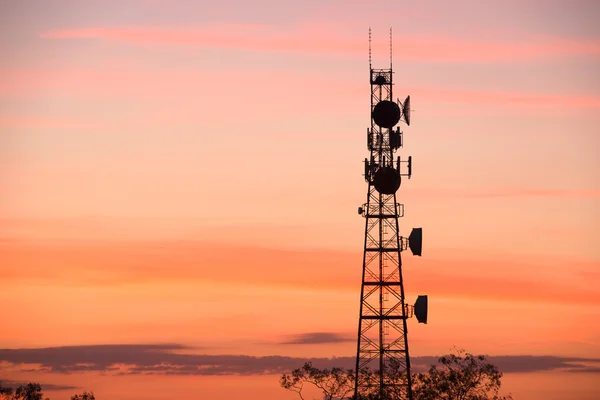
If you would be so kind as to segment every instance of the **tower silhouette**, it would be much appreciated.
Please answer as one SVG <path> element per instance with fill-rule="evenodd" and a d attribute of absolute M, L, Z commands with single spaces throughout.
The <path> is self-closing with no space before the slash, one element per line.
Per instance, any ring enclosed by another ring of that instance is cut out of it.
<path fill-rule="evenodd" d="M 410 126 L 410 95 L 402 102 L 393 102 L 392 33 L 390 28 L 390 65 L 388 69 L 373 69 L 371 63 L 371 31 L 369 28 L 369 57 L 371 100 L 371 126 L 367 130 L 367 145 L 371 157 L 364 160 L 364 176 L 368 185 L 367 202 L 357 210 L 365 219 L 364 249 L 356 366 L 355 399 L 359 399 L 368 394 L 377 399 L 412 399 L 411 374 L 407 330 L 407 319 L 415 315 L 419 322 L 427 323 L 427 296 L 419 296 L 414 306 L 406 303 L 402 272 L 401 252 L 409 247 L 414 255 L 421 256 L 422 238 L 422 228 L 414 228 L 408 238 L 399 235 L 399 218 L 404 215 L 404 205 L 397 202 L 396 193 L 400 186 L 402 177 L 412 177 L 412 157 L 403 161 L 399 156 L 394 160 L 395 152 L 403 146 L 403 133 L 399 127 L 393 128 L 401 121 Z"/>

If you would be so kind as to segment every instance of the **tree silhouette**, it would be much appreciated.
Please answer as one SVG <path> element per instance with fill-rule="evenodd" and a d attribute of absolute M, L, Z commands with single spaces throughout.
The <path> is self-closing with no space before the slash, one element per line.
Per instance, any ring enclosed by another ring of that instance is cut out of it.
<path fill-rule="evenodd" d="M 497 367 L 487 362 L 484 355 L 475 356 L 462 350 L 457 350 L 453 353 L 438 359 L 440 366 L 432 365 L 427 373 L 412 374 L 413 400 L 512 400 L 511 396 L 499 396 L 502 373 L 498 371 Z M 382 396 L 378 391 L 379 387 L 375 384 L 377 371 L 361 370 L 361 378 L 366 383 L 367 393 L 362 393 L 358 399 L 353 398 L 355 378 L 354 370 L 344 370 L 337 368 L 321 370 L 313 367 L 311 363 L 305 363 L 303 367 L 295 370 L 290 374 L 283 374 L 280 379 L 280 387 L 298 393 L 301 400 L 307 400 L 303 395 L 303 390 L 307 384 L 321 389 L 325 400 L 392 400 L 403 399 L 405 395 L 404 390 L 398 390 L 401 386 L 391 385 Z M 400 383 L 405 383 L 406 376 L 402 372 L 402 366 L 391 363 L 389 367 L 387 378 L 389 382 Z M 369 381 L 373 381 L 373 385 L 368 385 Z"/>
<path fill-rule="evenodd" d="M 4 387 L 0 383 L 0 400 L 10 400 L 12 397 L 12 388 Z"/>
<path fill-rule="evenodd" d="M 41 385 L 37 383 L 30 383 L 19 386 L 13 394 L 12 388 L 8 388 L 0 386 L 0 399 L 13 400 L 43 400 L 43 395 Z"/>
<path fill-rule="evenodd" d="M 312 363 L 308 362 L 303 367 L 295 370 L 289 375 L 284 373 L 280 379 L 281 387 L 298 393 L 300 399 L 305 400 L 302 392 L 304 388 L 305 384 L 311 384 L 322 390 L 324 400 L 330 400 L 343 399 L 354 391 L 354 372 L 351 370 L 345 370 L 338 368 L 320 370 L 312 366 Z"/>
<path fill-rule="evenodd" d="M 71 400 L 95 400 L 95 396 L 94 396 L 93 392 L 87 392 L 85 391 L 81 394 L 76 394 L 71 397 Z"/>
<path fill-rule="evenodd" d="M 36 383 L 27 383 L 29 384 L 19 386 L 13 394 L 12 388 L 4 387 L 0 384 L 0 400 L 42 400 L 43 398 L 42 388 L 40 384 Z M 87 392 L 85 391 L 81 394 L 76 394 L 71 396 L 71 400 L 95 400 L 94 392 Z M 48 397 L 44 400 L 50 400 Z"/>
<path fill-rule="evenodd" d="M 437 365 L 432 365 L 427 373 L 419 373 L 416 378 L 414 391 L 415 397 L 420 400 L 510 400 L 513 396 L 499 396 L 498 392 L 501 386 L 502 373 L 494 365 L 485 362 L 485 355 L 475 356 L 462 350 L 457 350 L 455 354 L 450 355 L 439 358 L 440 369 Z"/>

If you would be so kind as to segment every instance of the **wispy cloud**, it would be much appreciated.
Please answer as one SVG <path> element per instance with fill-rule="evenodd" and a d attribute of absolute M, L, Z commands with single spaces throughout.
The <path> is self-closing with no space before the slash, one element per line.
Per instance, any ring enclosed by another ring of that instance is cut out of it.
<path fill-rule="evenodd" d="M 600 190 L 596 189 L 542 189 L 530 188 L 532 189 L 524 188 L 508 188 L 494 191 L 467 194 L 467 197 L 473 197 L 477 198 L 482 197 L 545 197 L 568 198 L 600 198 Z"/>
<path fill-rule="evenodd" d="M 205 375 L 244 375 L 282 373 L 300 367 L 305 361 L 311 361 L 317 368 L 336 367 L 351 369 L 355 366 L 355 357 L 319 358 L 304 358 L 280 356 L 271 356 L 257 357 L 242 355 L 213 355 L 184 353 L 188 348 L 182 345 L 143 345 L 114 345 L 72 346 L 31 349 L 0 349 L 0 361 L 21 365 L 22 369 L 31 370 L 31 365 L 38 365 L 40 371 L 70 374 L 85 371 L 100 371 L 117 375 L 134 374 Z M 515 355 L 511 356 L 491 356 L 487 359 L 505 373 L 562 370 L 577 372 L 597 372 L 597 367 L 589 365 L 600 362 L 600 359 L 550 356 Z M 416 371 L 423 371 L 437 362 L 438 356 L 411 357 L 411 363 Z"/>
<path fill-rule="evenodd" d="M 241 98 L 247 98 L 267 104 L 283 113 L 291 110 L 316 113 L 323 113 L 322 102 L 316 102 L 309 87 L 318 90 L 323 87 L 329 88 L 320 100 L 335 100 L 343 111 L 342 103 L 353 108 L 364 95 L 364 87 L 361 81 L 310 72 L 285 72 L 274 69 L 247 69 L 242 75 L 233 70 L 212 71 L 182 70 L 174 74 L 169 72 L 144 70 L 130 66 L 121 68 L 89 69 L 0 69 L 0 95 L 8 97 L 46 97 L 89 98 L 178 99 L 192 96 L 211 112 L 218 113 L 224 99 L 217 95 L 225 86 L 234 88 Z M 435 88 L 424 86 L 404 87 L 403 92 L 412 94 L 413 101 L 445 104 L 508 107 L 523 111 L 560 109 L 579 110 L 600 109 L 600 97 L 573 93 L 541 93 L 489 90 L 465 90 L 449 88 Z M 0 127 L 69 127 L 85 125 L 86 129 L 97 122 L 71 116 L 55 117 L 51 120 L 36 116 L 27 118 L 5 114 L 0 116 Z M 152 123 L 163 122 L 171 124 L 178 121 L 193 121 L 198 119 L 197 108 L 188 111 L 184 108 L 153 116 Z M 276 81 L 279 88 L 283 85 L 289 94 L 282 108 L 280 100 L 263 94 L 264 88 L 272 86 Z M 198 88 L 208 92 L 215 91 L 215 95 L 208 98 L 198 97 Z M 134 112 L 128 118 L 136 117 Z M 136 115 L 141 121 L 143 115 Z"/>
<path fill-rule="evenodd" d="M 77 386 L 59 385 L 47 383 L 40 383 L 44 391 L 54 391 L 69 390 L 80 389 Z M 27 382 L 0 379 L 0 386 L 15 389 L 21 385 L 25 385 L 30 382 Z"/>
<path fill-rule="evenodd" d="M 230 284 L 254 285 L 295 289 L 351 291 L 356 290 L 356 276 L 348 271 L 348 265 L 355 265 L 360 258 L 360 252 L 307 249 L 303 250 L 271 249 L 248 245 L 223 244 L 192 240 L 184 241 L 109 242 L 97 240 L 78 243 L 67 241 L 33 242 L 26 240 L 2 240 L 0 244 L 0 254 L 5 262 L 0 274 L 2 285 L 11 285 L 27 282 L 45 282 L 94 287 L 106 287 L 127 284 L 138 284 L 188 282 L 226 282 Z M 597 304 L 600 300 L 600 294 L 595 287 L 597 278 L 573 275 L 573 270 L 592 271 L 598 268 L 598 262 L 570 260 L 571 279 L 561 280 L 538 275 L 549 265 L 557 267 L 562 261 L 521 260 L 507 264 L 491 256 L 462 257 L 446 259 L 438 258 L 423 258 L 418 269 L 410 271 L 411 286 L 426 288 L 431 296 L 463 297 L 497 300 L 516 300 L 585 305 Z M 491 274 L 485 271 L 503 271 L 503 275 Z M 49 265 L 61 265 L 55 269 Z"/>
<path fill-rule="evenodd" d="M 308 333 L 293 335 L 288 339 L 280 343 L 281 344 L 299 345 L 320 344 L 325 344 L 340 343 L 345 342 L 354 341 L 355 339 L 346 335 L 342 335 L 337 333 L 327 332 L 314 332 L 312 333 Z"/>
<path fill-rule="evenodd" d="M 411 97 L 419 97 L 425 99 L 438 101 L 446 103 L 459 104 L 495 105 L 514 106 L 529 106 L 538 108 L 555 107 L 560 107 L 564 109 L 581 108 L 600 108 L 600 97 L 580 95 L 548 94 L 522 93 L 515 92 L 462 90 L 416 87 L 403 89 L 406 93 L 411 93 Z"/>
<path fill-rule="evenodd" d="M 428 197 L 469 198 L 475 199 L 484 198 L 513 197 L 511 198 L 533 197 L 556 198 L 574 198 L 581 199 L 600 198 L 600 189 L 580 189 L 558 188 L 547 188 L 523 187 L 513 186 L 511 187 L 487 188 L 482 188 L 475 190 L 467 190 L 461 189 L 453 190 L 447 189 L 419 188 L 411 189 L 410 196 Z"/>
<path fill-rule="evenodd" d="M 142 46 L 170 45 L 215 48 L 231 48 L 257 51 L 278 52 L 282 51 L 344 55 L 355 57 L 364 57 L 365 47 L 364 38 L 346 36 L 332 32 L 325 33 L 314 29 L 275 29 L 263 26 L 247 25 L 222 25 L 184 28 L 135 26 L 121 27 L 101 27 L 56 29 L 43 32 L 39 36 L 44 39 L 99 39 L 130 43 Z M 504 42 L 454 38 L 448 37 L 422 37 L 404 35 L 402 41 L 403 52 L 397 56 L 407 59 L 439 61 L 480 62 L 518 61 L 579 55 L 600 55 L 600 42 L 596 40 L 571 40 L 549 37 L 538 37 L 516 42 Z"/>
<path fill-rule="evenodd" d="M 94 125 L 90 122 L 88 123 L 78 120 L 66 118 L 40 117 L 31 117 L 27 118 L 23 117 L 16 117 L 0 115 L 0 129 L 57 129 L 89 127 Z"/>
<path fill-rule="evenodd" d="M 412 188 L 405 196 L 420 198 L 428 198 L 432 197 L 439 198 L 453 198 L 480 199 L 504 197 L 520 198 L 529 197 L 559 198 L 564 199 L 568 198 L 573 199 L 595 199 L 600 198 L 600 189 L 583 189 L 531 187 L 517 186 L 506 186 L 506 187 L 467 189 L 427 188 L 423 187 L 419 188 Z"/>
<path fill-rule="evenodd" d="M 583 373 L 589 373 L 600 374 L 600 367 L 585 367 L 581 368 L 578 368 L 568 369 L 568 372 Z"/>

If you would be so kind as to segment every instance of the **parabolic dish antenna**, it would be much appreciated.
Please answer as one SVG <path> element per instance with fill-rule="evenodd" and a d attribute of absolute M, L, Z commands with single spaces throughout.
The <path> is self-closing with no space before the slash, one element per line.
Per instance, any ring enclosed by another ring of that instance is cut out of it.
<path fill-rule="evenodd" d="M 383 100 L 376 104 L 372 112 L 372 117 L 374 121 L 379 127 L 384 128 L 393 128 L 400 120 L 401 115 L 401 111 L 397 103 L 387 100 Z"/>
<path fill-rule="evenodd" d="M 383 75 L 379 75 L 375 78 L 374 83 L 374 84 L 381 85 L 385 85 L 387 83 L 387 79 Z"/>
<path fill-rule="evenodd" d="M 380 167 L 376 172 L 374 178 L 374 186 L 377 191 L 382 194 L 390 195 L 396 193 L 400 186 L 401 181 L 400 172 L 392 167 Z"/>
<path fill-rule="evenodd" d="M 414 313 L 419 323 L 427 323 L 428 307 L 428 295 L 419 295 L 414 305 Z"/>
<path fill-rule="evenodd" d="M 411 114 L 410 105 L 410 95 L 408 95 L 404 102 L 402 106 L 402 113 L 404 117 L 404 119 L 407 125 L 410 125 L 410 112 Z"/>
<path fill-rule="evenodd" d="M 408 240 L 408 244 L 411 251 L 415 256 L 422 256 L 422 228 L 413 228 L 409 236 Z"/>

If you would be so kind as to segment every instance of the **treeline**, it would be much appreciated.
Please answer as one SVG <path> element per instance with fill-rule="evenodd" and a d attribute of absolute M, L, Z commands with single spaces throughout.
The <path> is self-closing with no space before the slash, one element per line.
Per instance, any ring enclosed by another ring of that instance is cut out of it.
<path fill-rule="evenodd" d="M 41 385 L 38 383 L 30 383 L 18 386 L 14 392 L 12 388 L 4 387 L 0 384 L 0 400 L 50 400 L 48 397 L 44 398 Z M 80 394 L 75 394 L 71 396 L 71 400 L 95 400 L 94 392 L 84 392 Z"/>
<path fill-rule="evenodd" d="M 354 370 L 345 370 L 340 368 L 320 369 L 313 367 L 310 362 L 288 374 L 283 374 L 280 379 L 280 386 L 298 394 L 300 399 L 305 400 L 303 391 L 308 387 L 318 388 L 322 393 L 322 398 L 326 400 L 404 400 L 408 398 L 408 387 L 412 388 L 412 400 L 512 400 L 512 395 L 503 396 L 499 394 L 502 374 L 497 367 L 486 361 L 486 357 L 482 355 L 475 356 L 462 350 L 457 350 L 451 354 L 439 358 L 437 365 L 432 365 L 427 372 L 411 374 L 411 382 L 409 382 L 404 366 L 391 360 L 387 367 L 384 379 L 386 385 L 382 388 L 379 383 L 379 372 L 366 369 L 360 371 L 359 394 L 355 396 L 356 375 Z"/>

